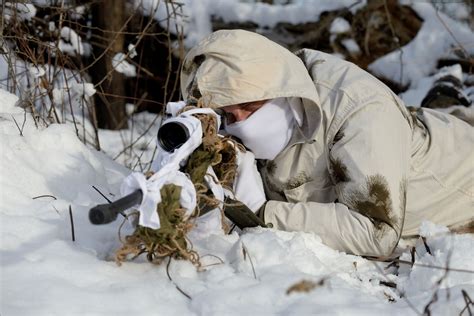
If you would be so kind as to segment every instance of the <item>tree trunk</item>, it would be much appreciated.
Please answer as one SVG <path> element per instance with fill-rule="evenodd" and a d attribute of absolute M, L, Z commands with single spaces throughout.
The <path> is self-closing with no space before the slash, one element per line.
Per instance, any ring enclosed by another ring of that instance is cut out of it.
<path fill-rule="evenodd" d="M 95 106 L 98 124 L 100 128 L 113 129 L 120 129 L 127 128 L 127 118 L 125 108 L 125 76 L 117 71 L 113 70 L 112 61 L 113 56 L 119 52 L 123 52 L 124 47 L 125 37 L 123 33 L 116 33 L 121 31 L 124 32 L 127 28 L 123 28 L 125 21 L 125 1 L 121 0 L 106 0 L 95 3 L 92 8 L 92 24 L 98 29 L 93 29 L 94 34 L 92 40 L 101 44 L 93 46 L 93 61 L 95 63 L 90 73 L 91 73 L 94 84 L 101 82 L 96 88 L 97 92 L 95 98 Z"/>

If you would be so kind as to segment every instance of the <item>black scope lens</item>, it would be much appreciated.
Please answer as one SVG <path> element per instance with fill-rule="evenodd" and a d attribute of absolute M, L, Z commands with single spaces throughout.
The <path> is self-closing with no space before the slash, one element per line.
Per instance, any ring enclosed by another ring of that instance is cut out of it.
<path fill-rule="evenodd" d="M 179 122 L 170 122 L 164 124 L 159 128 L 157 138 L 158 136 L 158 141 L 161 147 L 166 151 L 171 152 L 178 148 L 183 144 L 189 139 L 189 131 L 187 127 L 183 124 Z"/>

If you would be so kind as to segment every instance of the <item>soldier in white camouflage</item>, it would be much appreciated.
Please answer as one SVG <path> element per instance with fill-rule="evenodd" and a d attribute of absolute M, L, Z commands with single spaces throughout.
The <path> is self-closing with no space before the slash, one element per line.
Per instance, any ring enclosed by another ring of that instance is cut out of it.
<path fill-rule="evenodd" d="M 223 110 L 227 118 L 226 132 L 238 137 L 256 155 L 266 197 L 259 204 L 251 207 L 268 225 L 281 230 L 313 232 L 319 235 L 324 243 L 335 249 L 349 253 L 368 256 L 390 256 L 401 237 L 416 236 L 421 222 L 427 220 L 455 229 L 472 228 L 474 212 L 474 135 L 472 126 L 456 117 L 428 108 L 419 108 L 415 111 L 408 110 L 405 105 L 387 86 L 371 75 L 353 64 L 319 51 L 304 49 L 294 54 L 283 47 L 257 34 L 240 30 L 213 32 L 186 55 L 181 76 L 181 90 L 184 98 L 207 98 L 212 106 Z M 240 194 L 239 198 L 245 204 L 246 194 Z"/>

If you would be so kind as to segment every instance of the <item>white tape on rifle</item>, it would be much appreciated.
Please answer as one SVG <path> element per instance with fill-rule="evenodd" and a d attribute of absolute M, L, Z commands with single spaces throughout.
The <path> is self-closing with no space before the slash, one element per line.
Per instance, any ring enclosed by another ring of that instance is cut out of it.
<path fill-rule="evenodd" d="M 141 189 L 143 196 L 142 203 L 136 207 L 140 214 L 138 224 L 142 226 L 154 229 L 158 229 L 161 227 L 159 217 L 156 210 L 157 204 L 162 201 L 160 189 L 167 184 L 174 184 L 181 187 L 180 204 L 186 210 L 185 217 L 190 216 L 196 207 L 196 192 L 192 181 L 183 173 L 179 171 L 169 171 L 171 172 L 161 174 L 156 177 L 154 176 L 147 180 L 142 173 L 136 172 L 129 175 L 124 181 L 121 188 L 121 194 L 126 195 L 132 193 L 137 189 Z"/>
<path fill-rule="evenodd" d="M 138 189 L 142 190 L 143 194 L 142 202 L 137 208 L 140 213 L 139 220 L 139 225 L 155 229 L 160 229 L 160 221 L 156 209 L 157 204 L 161 202 L 161 195 L 160 191 L 164 184 L 174 184 L 182 187 L 180 199 L 181 206 L 186 210 L 186 216 L 190 216 L 196 207 L 196 192 L 192 181 L 183 173 L 179 171 L 181 163 L 186 160 L 189 156 L 202 142 L 202 126 L 200 120 L 193 116 L 193 114 L 208 114 L 215 115 L 217 119 L 217 130 L 220 125 L 220 118 L 212 109 L 206 108 L 202 108 L 184 112 L 177 117 L 166 120 L 168 122 L 179 120 L 180 122 L 185 124 L 190 133 L 189 138 L 184 144 L 172 152 L 168 152 L 164 150 L 159 151 L 152 165 L 152 169 L 155 173 L 147 180 L 142 173 L 132 173 L 124 180 L 121 190 L 122 195 L 126 195 Z"/>

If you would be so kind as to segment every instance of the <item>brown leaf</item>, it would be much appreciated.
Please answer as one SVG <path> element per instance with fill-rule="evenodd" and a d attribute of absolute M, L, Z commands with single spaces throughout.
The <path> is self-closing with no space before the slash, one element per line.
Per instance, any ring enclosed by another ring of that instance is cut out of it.
<path fill-rule="evenodd" d="M 287 295 L 291 294 L 293 292 L 309 292 L 316 288 L 317 287 L 322 286 L 324 283 L 324 279 L 316 283 L 316 282 L 305 280 L 296 283 L 287 289 L 286 293 Z"/>

